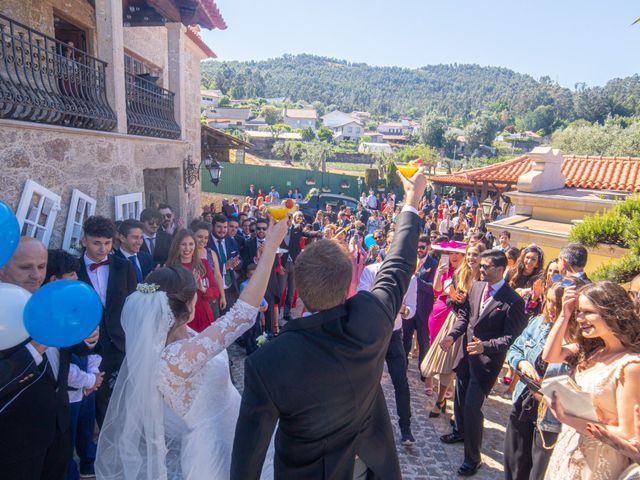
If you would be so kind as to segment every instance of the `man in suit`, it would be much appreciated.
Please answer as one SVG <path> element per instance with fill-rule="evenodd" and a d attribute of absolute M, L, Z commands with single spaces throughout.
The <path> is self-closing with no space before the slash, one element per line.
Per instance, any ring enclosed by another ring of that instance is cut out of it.
<path fill-rule="evenodd" d="M 140 217 L 140 221 L 143 226 L 143 242 L 140 248 L 140 251 L 150 254 L 152 257 L 155 265 L 164 266 L 167 260 L 172 241 L 172 237 L 163 231 L 159 229 L 161 222 L 162 216 L 159 211 L 149 208 L 142 211 Z"/>
<path fill-rule="evenodd" d="M 137 283 L 141 283 L 154 268 L 154 264 L 153 259 L 149 253 L 141 251 L 141 247 L 144 243 L 143 224 L 140 222 L 132 219 L 128 219 L 120 223 L 118 227 L 118 237 L 120 244 L 119 248 L 115 251 L 115 255 L 127 260 L 131 262 L 135 272 Z"/>
<path fill-rule="evenodd" d="M 286 290 L 286 294 L 283 309 L 283 317 L 285 321 L 291 321 L 291 311 L 295 288 L 295 270 L 294 265 L 298 255 L 302 252 L 301 244 L 302 238 L 313 238 L 318 239 L 322 238 L 322 232 L 305 231 L 303 228 L 304 215 L 300 212 L 296 212 L 293 216 L 289 218 L 289 229 L 282 243 L 281 248 L 287 250 L 287 253 L 282 256 L 281 263 L 284 270 L 283 277 L 283 283 Z"/>
<path fill-rule="evenodd" d="M 172 238 L 174 237 L 176 232 L 179 230 L 179 226 L 173 210 L 171 206 L 167 204 L 159 204 L 158 209 L 161 216 L 161 223 L 160 228 L 163 232 L 167 234 Z"/>
<path fill-rule="evenodd" d="M 101 335 L 99 345 L 102 358 L 101 369 L 105 372 L 103 384 L 96 393 L 96 420 L 101 427 L 106 414 L 110 397 L 121 365 L 125 355 L 125 334 L 120 322 L 121 313 L 127 296 L 136 290 L 137 282 L 136 275 L 132 262 L 117 255 L 110 255 L 112 248 L 112 242 L 116 232 L 115 226 L 111 220 L 104 217 L 92 216 L 85 221 L 81 241 L 84 251 L 78 278 L 93 287 L 98 294 L 104 307 L 103 316 L 100 323 Z"/>
<path fill-rule="evenodd" d="M 98 330 L 84 342 L 69 348 L 58 348 L 48 347 L 30 339 L 14 347 L 0 352 L 0 436 L 0 477 L 10 479 L 44 479 L 59 480 L 65 478 L 67 467 L 72 456 L 71 433 L 69 429 L 70 417 L 67 384 L 71 353 L 87 355 L 97 340 Z M 45 279 L 47 268 L 47 250 L 40 241 L 30 237 L 22 237 L 14 255 L 0 271 L 0 281 L 17 285 L 33 293 L 38 289 Z"/>
<path fill-rule="evenodd" d="M 452 433 L 439 437 L 443 443 L 464 442 L 464 461 L 457 473 L 462 476 L 470 476 L 475 474 L 481 465 L 480 449 L 482 442 L 483 419 L 482 406 L 485 399 L 489 394 L 502 368 L 509 347 L 525 328 L 527 321 L 524 311 L 524 301 L 503 279 L 507 263 L 505 254 L 497 250 L 487 250 L 480 254 L 480 281 L 474 283 L 468 293 L 467 299 L 459 311 L 457 321 L 453 328 L 440 344 L 443 349 L 448 350 L 458 338 L 463 336 L 463 343 L 454 368 L 457 375 L 454 409 L 456 427 Z"/>
<path fill-rule="evenodd" d="M 590 280 L 584 271 L 588 257 L 588 252 L 584 245 L 577 243 L 570 243 L 561 248 L 558 258 L 558 265 L 560 274 L 564 277 L 576 277 L 590 284 Z"/>
<path fill-rule="evenodd" d="M 371 292 L 360 292 L 346 300 L 352 273 L 352 258 L 338 242 L 323 240 L 312 243 L 297 258 L 295 267 L 299 295 L 311 315 L 290 321 L 284 328 L 280 336 L 248 357 L 245 362 L 245 386 L 235 435 L 231 471 L 231 480 L 253 480 L 259 478 L 266 451 L 277 421 L 275 465 L 276 478 L 352 478 L 356 454 L 372 472 L 369 478 L 400 479 L 400 472 L 390 419 L 380 384 L 385 358 L 395 319 L 415 268 L 419 220 L 417 209 L 420 196 L 426 185 L 426 179 L 421 172 L 408 179 L 401 177 L 406 193 L 406 205 L 398 218 L 396 240 L 379 271 Z"/>
<path fill-rule="evenodd" d="M 418 261 L 418 267 L 416 272 L 417 292 L 417 307 L 414 315 L 410 318 L 403 320 L 402 330 L 403 334 L 403 345 L 407 358 L 412 349 L 413 332 L 416 331 L 419 354 L 418 365 L 420 365 L 429 347 L 428 318 L 433 308 L 434 298 L 433 283 L 438 264 L 438 261 L 428 255 L 431 243 L 428 235 L 421 235 L 418 241 L 417 253 Z M 426 380 L 422 377 L 422 381 Z"/>
<path fill-rule="evenodd" d="M 241 232 L 239 227 L 240 223 L 238 217 L 234 216 L 228 219 L 228 230 L 227 235 L 234 240 L 235 240 L 238 246 L 238 250 L 242 259 L 242 253 L 245 247 L 245 239 Z"/>
<path fill-rule="evenodd" d="M 233 305 L 236 301 L 239 295 L 239 289 L 237 275 L 242 266 L 239 247 L 236 241 L 228 236 L 228 220 L 224 215 L 218 214 L 213 217 L 213 225 L 212 234 L 207 245 L 217 256 L 224 282 L 225 296 L 227 304 L 221 314 L 226 313 Z"/>
<path fill-rule="evenodd" d="M 277 254 L 274 261 L 265 295 L 268 304 L 268 308 L 265 314 L 265 329 L 270 333 L 277 334 L 279 330 L 278 324 L 279 314 L 279 306 L 284 287 L 283 263 L 282 254 Z M 252 263 L 256 264 L 259 262 L 263 249 L 267 229 L 269 224 L 268 220 L 259 217 L 256 222 L 256 237 L 246 242 L 244 252 L 243 265 L 247 266 Z"/>

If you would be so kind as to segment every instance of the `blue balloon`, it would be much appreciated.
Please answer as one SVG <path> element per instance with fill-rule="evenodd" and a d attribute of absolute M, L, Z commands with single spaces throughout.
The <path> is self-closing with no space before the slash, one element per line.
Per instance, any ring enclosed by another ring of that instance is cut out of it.
<path fill-rule="evenodd" d="M 20 237 L 20 229 L 18 221 L 15 215 L 9 206 L 0 200 L 0 268 L 2 268 L 9 260 L 17 248 Z"/>
<path fill-rule="evenodd" d="M 373 234 L 369 234 L 365 236 L 364 241 L 366 247 L 369 248 L 376 244 Z"/>
<path fill-rule="evenodd" d="M 74 345 L 82 341 L 92 333 L 101 320 L 103 309 L 101 301 L 95 290 L 85 283 L 77 280 L 60 280 L 46 284 L 35 292 L 26 304 L 23 315 L 25 328 L 32 338 L 43 345 L 54 347 L 65 347 Z"/>

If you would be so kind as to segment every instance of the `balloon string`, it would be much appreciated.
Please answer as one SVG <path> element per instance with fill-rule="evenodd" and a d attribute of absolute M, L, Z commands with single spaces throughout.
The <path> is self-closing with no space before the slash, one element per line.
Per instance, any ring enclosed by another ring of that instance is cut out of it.
<path fill-rule="evenodd" d="M 45 368 L 33 382 L 26 386 L 21 390 L 3 406 L 0 410 L 0 414 L 4 412 L 22 393 L 40 379 L 45 374 L 46 370 L 46 366 L 45 364 Z M 32 362 L 35 361 L 34 359 Z"/>

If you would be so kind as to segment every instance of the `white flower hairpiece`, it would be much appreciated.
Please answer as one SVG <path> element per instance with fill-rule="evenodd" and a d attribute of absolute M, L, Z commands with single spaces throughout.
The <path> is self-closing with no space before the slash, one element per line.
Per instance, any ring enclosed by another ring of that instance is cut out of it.
<path fill-rule="evenodd" d="M 159 290 L 160 286 L 156 284 L 153 284 L 141 283 L 137 285 L 137 291 L 143 293 L 154 293 Z"/>

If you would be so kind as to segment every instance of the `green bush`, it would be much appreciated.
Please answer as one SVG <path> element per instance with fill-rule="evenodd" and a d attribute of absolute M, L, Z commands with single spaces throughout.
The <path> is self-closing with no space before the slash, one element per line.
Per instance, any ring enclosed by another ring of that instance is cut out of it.
<path fill-rule="evenodd" d="M 582 223 L 573 227 L 568 238 L 573 242 L 579 242 L 589 247 L 595 247 L 599 244 L 615 245 L 632 251 L 617 260 L 601 266 L 593 273 L 593 277 L 598 280 L 609 280 L 620 283 L 624 283 L 629 281 L 640 272 L 640 197 L 632 197 L 616 205 L 611 209 L 601 214 L 586 217 Z"/>

